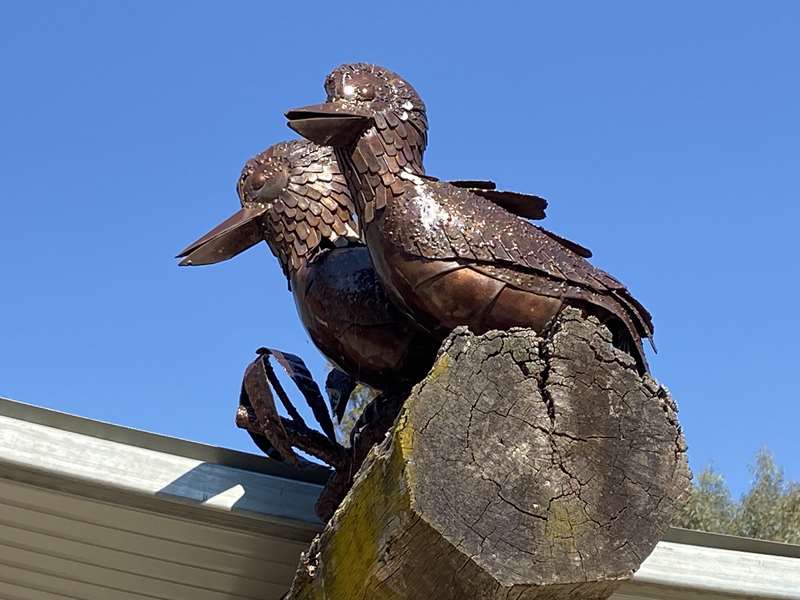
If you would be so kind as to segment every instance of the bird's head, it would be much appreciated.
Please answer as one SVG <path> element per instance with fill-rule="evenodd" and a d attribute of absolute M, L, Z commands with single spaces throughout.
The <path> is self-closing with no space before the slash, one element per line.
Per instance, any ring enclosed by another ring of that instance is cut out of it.
<path fill-rule="evenodd" d="M 387 124 L 391 127 L 399 121 L 411 125 L 421 153 L 424 149 L 427 137 L 427 121 L 425 105 L 416 90 L 399 75 L 383 67 L 364 63 L 339 65 L 325 79 L 326 102 L 291 110 L 286 113 L 289 127 L 317 144 L 335 146 L 348 146 L 357 142 L 361 135 L 373 127 Z"/>
<path fill-rule="evenodd" d="M 332 149 L 318 146 L 307 141 L 291 141 L 276 144 L 246 162 L 236 185 L 241 209 L 183 250 L 178 256 L 181 266 L 212 264 L 228 260 L 263 240 L 267 241 L 287 274 L 298 268 L 326 238 L 335 244 L 338 239 L 358 239 L 358 228 L 353 216 L 354 210 L 346 182 L 338 167 Z"/>

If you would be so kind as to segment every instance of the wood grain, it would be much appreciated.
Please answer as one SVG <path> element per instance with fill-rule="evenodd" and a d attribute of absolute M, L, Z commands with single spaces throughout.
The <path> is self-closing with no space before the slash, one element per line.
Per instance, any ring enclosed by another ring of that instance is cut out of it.
<path fill-rule="evenodd" d="M 677 409 L 668 392 L 649 376 L 639 376 L 632 358 L 612 347 L 610 333 L 593 318 L 584 319 L 577 310 L 567 309 L 544 338 L 522 328 L 476 336 L 460 328 L 447 339 L 430 374 L 409 396 L 389 437 L 371 452 L 346 500 L 302 559 L 288 599 L 466 599 L 605 599 L 643 563 L 667 528 L 675 507 L 685 499 L 690 481 L 685 444 L 677 418 Z"/>

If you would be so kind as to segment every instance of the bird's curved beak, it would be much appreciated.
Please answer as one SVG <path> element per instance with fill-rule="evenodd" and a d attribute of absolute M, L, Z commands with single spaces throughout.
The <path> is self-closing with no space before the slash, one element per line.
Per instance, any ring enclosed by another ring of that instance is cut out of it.
<path fill-rule="evenodd" d="M 347 146 L 357 141 L 361 134 L 372 125 L 373 119 L 369 116 L 343 109 L 334 102 L 328 102 L 290 110 L 285 113 L 290 128 L 309 140 L 319 145 L 326 146 Z"/>
<path fill-rule="evenodd" d="M 244 207 L 187 247 L 175 257 L 182 259 L 179 266 L 204 265 L 218 263 L 229 259 L 248 249 L 263 239 L 260 218 L 267 210 L 267 206 Z"/>

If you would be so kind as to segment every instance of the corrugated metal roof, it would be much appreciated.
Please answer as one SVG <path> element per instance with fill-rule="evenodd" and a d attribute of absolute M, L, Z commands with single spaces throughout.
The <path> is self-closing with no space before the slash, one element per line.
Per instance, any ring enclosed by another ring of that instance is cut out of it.
<path fill-rule="evenodd" d="M 0 399 L 0 598 L 12 600 L 100 599 L 156 599 L 167 600 L 278 599 L 288 587 L 299 555 L 320 525 L 313 513 L 313 504 L 327 473 L 323 470 L 302 473 L 264 458 L 119 427 Z M 674 529 L 652 554 L 632 580 L 615 595 L 616 600 L 691 598 L 764 598 L 800 600 L 800 547 Z"/>

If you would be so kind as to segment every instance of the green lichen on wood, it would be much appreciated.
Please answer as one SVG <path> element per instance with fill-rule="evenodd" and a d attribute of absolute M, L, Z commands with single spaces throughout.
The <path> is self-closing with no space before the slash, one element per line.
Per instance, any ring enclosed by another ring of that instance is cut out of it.
<path fill-rule="evenodd" d="M 334 516 L 328 530 L 336 530 L 335 535 L 324 535 L 318 544 L 322 549 L 318 557 L 310 557 L 321 570 L 313 575 L 313 583 L 306 586 L 298 600 L 342 600 L 367 597 L 373 600 L 391 600 L 396 597 L 388 586 L 382 585 L 380 566 L 395 530 L 402 530 L 406 520 L 412 518 L 410 507 L 412 502 L 409 492 L 413 487 L 413 455 L 416 424 L 413 420 L 416 395 L 411 395 L 399 417 L 389 441 L 373 450 L 347 498 Z M 451 361 L 447 355 L 441 355 L 426 379 L 427 384 L 447 373 Z"/>
<path fill-rule="evenodd" d="M 447 354 L 440 354 L 425 380 L 425 384 L 437 381 L 442 376 L 447 373 L 451 366 L 451 357 Z"/>
<path fill-rule="evenodd" d="M 413 429 L 403 414 L 403 423 L 395 428 L 391 442 L 373 450 L 367 462 L 371 466 L 363 470 L 346 500 L 334 516 L 328 530 L 336 530 L 334 535 L 324 535 L 319 545 L 322 549 L 319 557 L 311 557 L 321 571 L 313 575 L 314 582 L 303 590 L 302 600 L 342 600 L 367 597 L 374 600 L 390 600 L 394 597 L 389 590 L 382 586 L 376 576 L 382 560 L 382 553 L 388 546 L 387 540 L 409 512 L 410 502 L 406 479 L 407 453 L 412 447 Z"/>

